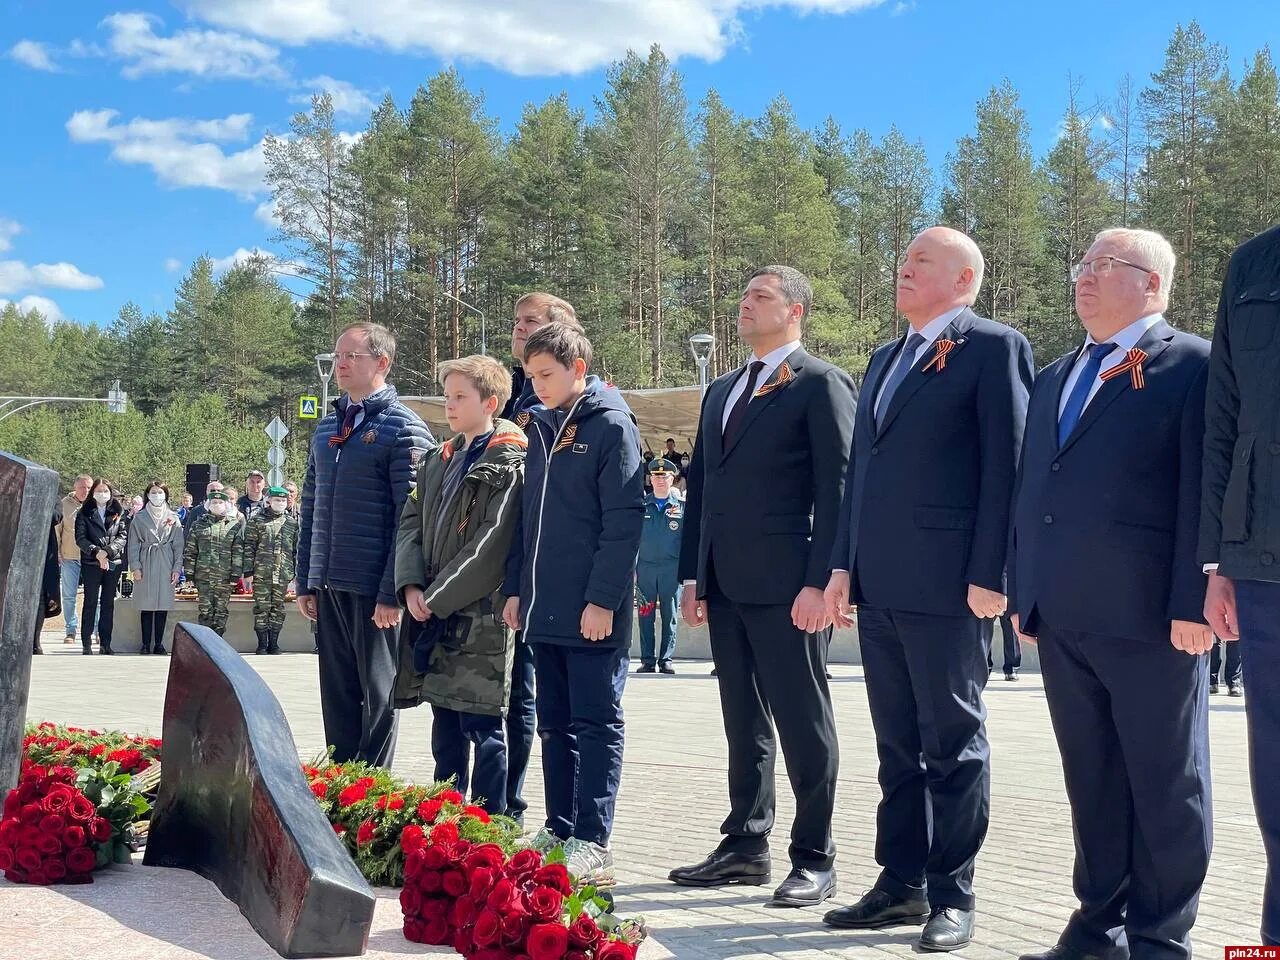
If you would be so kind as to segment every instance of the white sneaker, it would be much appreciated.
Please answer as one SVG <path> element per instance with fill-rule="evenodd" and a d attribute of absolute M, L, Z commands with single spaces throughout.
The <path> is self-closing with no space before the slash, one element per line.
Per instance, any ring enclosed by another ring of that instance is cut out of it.
<path fill-rule="evenodd" d="M 541 853 L 546 854 L 557 847 L 567 844 L 544 826 L 533 838 L 523 842 L 527 848 L 536 850 Z"/>
<path fill-rule="evenodd" d="M 613 886 L 616 882 L 614 874 L 614 861 L 610 850 L 593 842 L 572 838 L 565 842 L 566 868 L 577 881 L 590 884 L 598 888 Z"/>

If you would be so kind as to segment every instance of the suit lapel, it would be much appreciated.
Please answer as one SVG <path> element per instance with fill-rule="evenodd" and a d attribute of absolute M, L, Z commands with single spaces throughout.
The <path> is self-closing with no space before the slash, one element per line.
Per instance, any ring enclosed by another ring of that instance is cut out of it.
<path fill-rule="evenodd" d="M 1074 429 L 1060 449 L 1060 454 L 1066 451 L 1100 418 L 1107 408 L 1119 397 L 1132 389 L 1130 375 L 1120 375 L 1104 382 L 1088 403 Z M 1141 337 L 1136 346 L 1147 354 L 1143 367 L 1149 366 L 1167 347 L 1173 336 L 1173 329 L 1162 321 L 1154 326 Z M 1055 415 L 1055 430 L 1058 423 Z"/>
<path fill-rule="evenodd" d="M 869 364 L 864 380 L 864 394 L 860 398 L 856 415 L 866 419 L 866 427 L 872 436 L 876 435 L 875 402 L 885 378 L 894 360 L 898 355 L 905 340 L 905 336 L 896 341 L 895 346 L 877 351 Z"/>
<path fill-rule="evenodd" d="M 1053 399 L 1048 420 L 1048 428 L 1051 432 L 1050 436 L 1054 449 L 1057 449 L 1059 412 L 1062 402 L 1065 385 L 1071 371 L 1079 360 L 1083 347 L 1081 347 L 1075 354 L 1071 355 L 1071 359 L 1052 374 L 1053 379 L 1050 392 Z"/>
<path fill-rule="evenodd" d="M 723 457 L 723 434 L 722 425 L 727 396 L 745 369 L 745 364 L 732 375 L 709 387 L 705 408 L 704 440 L 708 443 L 708 461 L 718 465 Z"/>
<path fill-rule="evenodd" d="M 793 382 L 797 372 L 803 366 L 803 360 L 807 355 L 802 347 L 797 347 L 779 366 L 763 384 L 758 386 L 744 413 L 742 421 L 729 445 L 724 448 L 722 457 L 727 457 L 751 428 L 752 424 L 771 403 Z"/>
<path fill-rule="evenodd" d="M 947 363 L 952 362 L 955 356 L 967 342 L 965 334 L 972 325 L 972 312 L 967 308 L 946 326 L 935 342 L 920 356 L 911 370 L 888 401 L 889 405 L 878 431 L 878 435 L 887 431 L 902 409 L 919 390 L 936 376 L 945 375 L 945 371 L 929 365 L 938 354 L 938 341 L 949 340 L 955 344 L 947 355 Z"/>

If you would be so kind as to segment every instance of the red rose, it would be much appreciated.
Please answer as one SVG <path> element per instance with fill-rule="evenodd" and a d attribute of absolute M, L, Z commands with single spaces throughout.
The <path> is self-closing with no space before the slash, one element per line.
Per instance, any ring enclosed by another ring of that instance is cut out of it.
<path fill-rule="evenodd" d="M 479 820 L 483 823 L 487 823 L 491 822 L 491 815 L 481 807 L 473 805 L 465 806 L 463 810 L 464 815 L 469 815 Z"/>
<path fill-rule="evenodd" d="M 39 804 L 33 803 L 28 803 L 23 806 L 19 815 L 19 819 L 22 824 L 33 827 L 37 827 L 44 814 Z"/>
<path fill-rule="evenodd" d="M 98 843 L 104 843 L 111 839 L 114 833 L 114 829 L 111 823 L 103 817 L 94 817 L 90 825 L 90 833 L 94 841 Z"/>
<path fill-rule="evenodd" d="M 417 812 L 418 816 L 428 824 L 433 823 L 439 814 L 443 806 L 443 802 L 437 798 L 425 800 L 418 805 Z"/>
<path fill-rule="evenodd" d="M 69 850 L 85 846 L 87 841 L 87 836 L 83 827 L 76 825 L 71 825 L 64 829 L 62 835 L 62 841 L 65 848 Z"/>
<path fill-rule="evenodd" d="M 477 916 L 473 933 L 474 942 L 481 946 L 490 946 L 496 944 L 500 938 L 502 918 L 496 911 L 489 909 L 484 909 Z"/>
<path fill-rule="evenodd" d="M 67 875 L 67 868 L 62 860 L 55 858 L 46 858 L 43 863 L 43 873 L 49 883 L 57 883 Z"/>
<path fill-rule="evenodd" d="M 602 938 L 603 934 L 594 920 L 583 911 L 569 927 L 569 940 L 575 947 L 584 948 L 591 948 Z"/>
<path fill-rule="evenodd" d="M 450 789 L 443 792 L 437 796 L 442 802 L 460 805 L 464 803 L 464 798 L 461 793 Z"/>
<path fill-rule="evenodd" d="M 563 896 L 559 891 L 546 886 L 542 886 L 534 889 L 526 898 L 526 904 L 530 913 L 537 919 L 545 922 L 560 921 L 563 907 Z"/>
<path fill-rule="evenodd" d="M 421 943 L 425 942 L 423 938 L 424 934 L 424 924 L 419 920 L 412 918 L 406 918 L 403 927 L 403 934 L 408 941 Z"/>
<path fill-rule="evenodd" d="M 421 942 L 433 945 L 447 945 L 451 939 L 452 933 L 447 917 L 442 914 L 425 915 L 422 924 L 422 938 Z"/>
<path fill-rule="evenodd" d="M 485 867 L 496 871 L 502 867 L 506 859 L 501 847 L 493 843 L 484 843 L 473 847 L 467 857 L 467 864 L 469 868 Z"/>
<path fill-rule="evenodd" d="M 0 846 L 0 871 L 4 871 L 9 869 L 13 866 L 14 860 L 14 852 L 12 848 L 5 846 Z"/>
<path fill-rule="evenodd" d="M 460 896 L 454 902 L 449 911 L 449 918 L 451 925 L 455 928 L 462 928 L 473 922 L 476 911 L 476 905 L 474 900 L 468 896 Z"/>
<path fill-rule="evenodd" d="M 76 772 L 72 767 L 64 765 L 59 765 L 51 768 L 49 772 L 49 779 L 66 784 L 74 783 L 76 776 Z"/>
<path fill-rule="evenodd" d="M 553 889 L 566 896 L 570 895 L 573 889 L 572 882 L 566 867 L 561 863 L 543 865 L 533 873 L 533 881 L 536 885 Z"/>
<path fill-rule="evenodd" d="M 403 913 L 407 917 L 414 917 L 418 915 L 421 909 L 422 899 L 421 894 L 417 888 L 410 885 L 408 885 L 402 888 L 399 898 Z"/>
<path fill-rule="evenodd" d="M 515 913 L 508 913 L 503 916 L 502 923 L 502 934 L 504 943 L 511 946 L 518 946 L 524 943 L 529 923 L 527 916 Z"/>
<path fill-rule="evenodd" d="M 430 870 L 438 870 L 443 867 L 448 863 L 448 859 L 444 850 L 439 847 L 426 847 L 423 852 L 423 867 Z"/>
<path fill-rule="evenodd" d="M 324 799 L 327 795 L 328 784 L 321 780 L 310 783 L 310 790 L 317 799 Z"/>
<path fill-rule="evenodd" d="M 22 804 L 17 790 L 10 790 L 5 798 L 1 815 L 6 818 L 15 817 L 19 814 Z"/>
<path fill-rule="evenodd" d="M 461 871 L 451 869 L 443 873 L 441 880 L 443 892 L 450 897 L 461 897 L 468 888 L 466 877 Z"/>
<path fill-rule="evenodd" d="M 571 949 L 566 952 L 563 960 L 590 960 L 588 954 L 582 950 Z"/>
<path fill-rule="evenodd" d="M 430 840 L 432 844 L 447 844 L 455 842 L 459 839 L 458 828 L 454 822 L 450 821 L 438 824 L 432 828 L 430 835 Z"/>
<path fill-rule="evenodd" d="M 562 960 L 569 943 L 568 929 L 558 923 L 542 923 L 532 927 L 529 932 L 526 947 L 531 960 Z"/>
<path fill-rule="evenodd" d="M 341 791 L 338 796 L 338 802 L 341 807 L 349 807 L 364 800 L 367 796 L 368 788 L 361 780 L 356 782 Z"/>
<path fill-rule="evenodd" d="M 406 856 L 421 849 L 425 844 L 425 833 L 419 825 L 410 823 L 402 831 L 400 837 L 400 845 Z"/>
<path fill-rule="evenodd" d="M 442 849 L 451 865 L 463 867 L 472 846 L 468 840 L 459 839 L 450 841 L 446 839 L 442 845 Z M 456 824 L 449 825 L 456 828 Z"/>
<path fill-rule="evenodd" d="M 463 928 L 455 927 L 450 941 L 450 945 L 455 952 L 467 957 L 471 956 L 474 946 L 469 930 Z"/>
<path fill-rule="evenodd" d="M 41 820 L 39 826 L 39 830 L 50 833 L 60 834 L 66 825 L 65 818 L 58 814 L 46 814 Z"/>
<path fill-rule="evenodd" d="M 339 836 L 346 834 L 347 827 L 341 823 L 334 823 L 332 825 L 334 832 Z"/>
<path fill-rule="evenodd" d="M 36 843 L 36 848 L 43 854 L 47 856 L 55 855 L 62 852 L 62 846 L 60 837 L 52 834 L 40 834 Z"/>
<path fill-rule="evenodd" d="M 71 820 L 86 824 L 92 819 L 96 812 L 95 805 L 83 795 L 77 793 L 71 799 L 67 812 Z"/>
<path fill-rule="evenodd" d="M 542 865 L 542 854 L 532 849 L 526 849 L 516 852 L 507 864 L 506 871 L 508 875 L 517 878 L 532 872 Z"/>
<path fill-rule="evenodd" d="M 620 940 L 610 940 L 601 944 L 597 948 L 595 955 L 596 960 L 634 960 L 637 950 L 636 946 Z"/>
<path fill-rule="evenodd" d="M 516 889 L 512 880 L 502 877 L 494 883 L 486 898 L 487 906 L 500 912 L 504 912 L 510 909 L 516 898 Z"/>
<path fill-rule="evenodd" d="M 469 954 L 468 960 L 512 960 L 512 954 L 498 947 L 483 947 Z"/>
<path fill-rule="evenodd" d="M 489 868 L 481 866 L 471 870 L 470 875 L 469 892 L 472 897 L 478 901 L 484 901 L 495 882 L 495 871 Z"/>
<path fill-rule="evenodd" d="M 357 845 L 365 845 L 373 840 L 375 831 L 375 826 L 372 821 L 366 820 L 360 824 L 357 833 Z"/>
<path fill-rule="evenodd" d="M 430 870 L 424 870 L 420 875 L 418 879 L 418 884 L 425 893 L 439 893 L 442 887 L 442 879 L 440 871 Z"/>
<path fill-rule="evenodd" d="M 39 869 L 42 859 L 39 851 L 33 847 L 21 847 L 16 850 L 15 855 L 15 865 L 19 868 L 28 871 Z"/>

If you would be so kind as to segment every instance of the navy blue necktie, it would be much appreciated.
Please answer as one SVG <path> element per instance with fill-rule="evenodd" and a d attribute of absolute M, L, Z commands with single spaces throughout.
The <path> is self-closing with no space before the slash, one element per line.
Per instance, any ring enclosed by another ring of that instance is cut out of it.
<path fill-rule="evenodd" d="M 924 337 L 917 333 L 912 332 L 908 337 L 881 395 L 876 411 L 876 426 L 880 427 L 896 390 L 914 365 L 915 357 L 920 345 L 924 343 Z"/>
<path fill-rule="evenodd" d="M 1058 429 L 1058 442 L 1060 448 L 1064 445 L 1080 418 L 1103 361 L 1118 346 L 1113 343 L 1094 344 L 1089 350 L 1089 356 L 1069 396 L 1059 420 Z"/>

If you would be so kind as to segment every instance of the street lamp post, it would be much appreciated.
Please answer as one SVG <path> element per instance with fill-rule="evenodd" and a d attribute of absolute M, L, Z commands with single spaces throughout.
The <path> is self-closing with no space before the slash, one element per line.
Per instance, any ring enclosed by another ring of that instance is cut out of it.
<path fill-rule="evenodd" d="M 713 335 L 708 333 L 700 333 L 690 336 L 689 341 L 691 352 L 698 367 L 699 375 L 699 383 L 701 395 L 705 395 L 708 382 L 707 375 L 709 363 L 715 347 L 715 339 Z"/>
<path fill-rule="evenodd" d="M 487 355 L 486 318 L 484 313 L 478 308 L 443 290 L 439 293 L 444 297 L 457 303 L 463 307 L 478 314 L 480 318 L 481 328 L 481 355 Z"/>
<path fill-rule="evenodd" d="M 333 353 L 323 353 L 315 356 L 315 360 L 322 384 L 322 416 L 327 415 L 329 403 L 329 384 L 333 374 L 337 356 Z"/>

